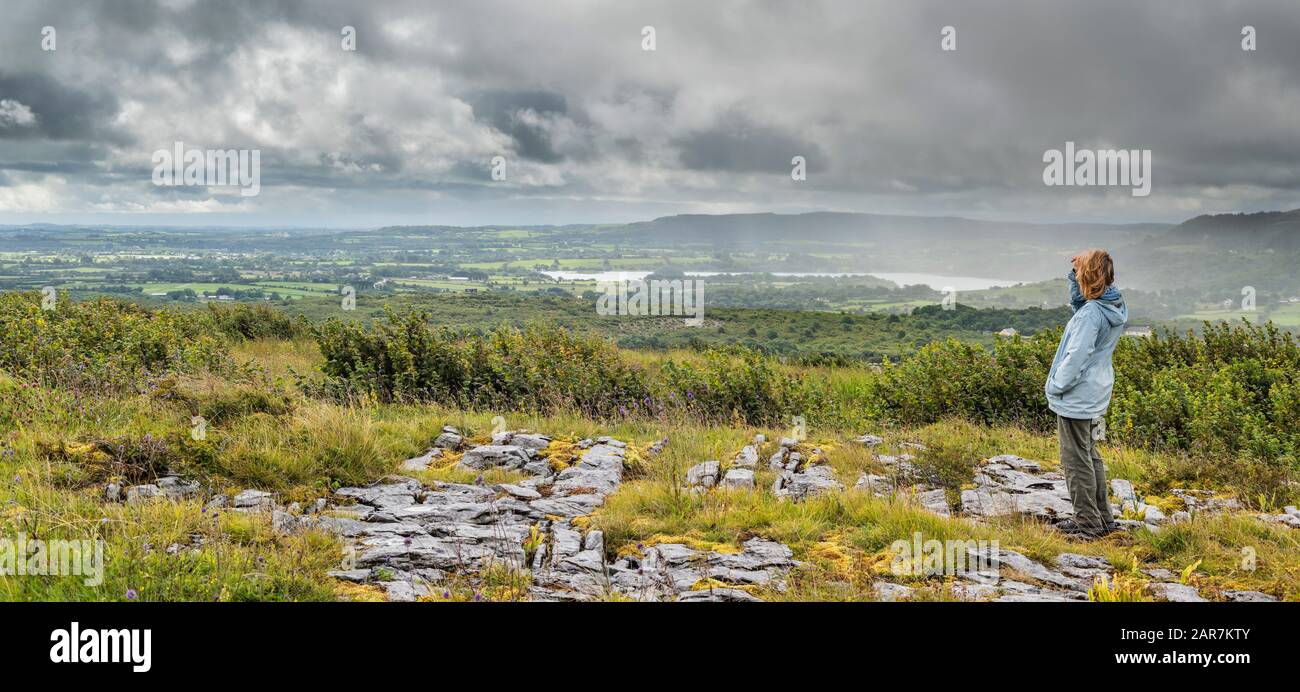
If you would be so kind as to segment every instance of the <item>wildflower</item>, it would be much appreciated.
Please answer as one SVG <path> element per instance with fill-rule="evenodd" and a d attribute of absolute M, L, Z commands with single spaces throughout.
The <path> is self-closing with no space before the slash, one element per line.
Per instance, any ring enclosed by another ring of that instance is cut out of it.
<path fill-rule="evenodd" d="M 138 592 L 132 588 L 128 588 L 125 595 L 128 600 L 136 600 L 138 596 Z"/>
<path fill-rule="evenodd" d="M 442 595 L 443 599 L 450 599 L 451 595 L 449 591 L 444 591 Z"/>

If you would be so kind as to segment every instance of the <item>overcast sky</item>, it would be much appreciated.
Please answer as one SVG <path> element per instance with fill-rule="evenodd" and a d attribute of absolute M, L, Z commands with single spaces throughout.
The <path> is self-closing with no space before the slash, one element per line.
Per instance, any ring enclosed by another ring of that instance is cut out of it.
<path fill-rule="evenodd" d="M 1035 0 L 1031 2 L 558 0 L 381 2 L 5 0 L 0 25 L 0 222 L 312 226 L 622 222 L 678 213 L 835 210 L 1053 221 L 1179 221 L 1203 212 L 1300 208 L 1300 5 L 1294 0 L 1239 2 Z M 1043 185 L 1043 153 L 1070 140 L 1082 147 L 1152 149 L 1152 194 L 1142 199 L 1122 190 Z M 197 148 L 261 150 L 261 192 L 255 197 L 212 188 L 154 186 L 152 154 L 178 141 Z M 1241 50 L 1243 25 L 1257 27 L 1257 51 Z M 957 51 L 941 51 L 941 28 L 956 27 Z M 793 156 L 807 158 L 808 180 L 791 180 Z M 506 181 L 491 180 L 491 159 L 507 158 Z M 356 52 L 341 49 L 343 26 L 356 27 Z M 656 51 L 642 50 L 642 26 L 655 27 Z M 42 27 L 55 27 L 56 50 L 42 51 Z"/>

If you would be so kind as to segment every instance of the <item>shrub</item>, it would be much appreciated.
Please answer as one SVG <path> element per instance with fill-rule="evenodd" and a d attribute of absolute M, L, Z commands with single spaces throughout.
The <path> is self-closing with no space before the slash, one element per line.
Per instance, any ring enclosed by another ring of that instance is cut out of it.
<path fill-rule="evenodd" d="M 99 391 L 118 391 L 138 388 L 150 375 L 205 367 L 219 370 L 229 365 L 221 347 L 223 342 L 199 316 L 168 311 L 150 311 L 126 302 L 105 298 L 77 303 L 62 300 L 51 310 L 42 309 L 39 293 L 13 293 L 0 296 L 0 367 L 22 378 L 52 386 Z"/>
<path fill-rule="evenodd" d="M 737 353 L 733 350 L 731 354 L 707 350 L 703 355 L 704 363 L 701 367 L 690 363 L 666 362 L 662 372 L 662 385 L 666 390 L 666 399 L 703 419 L 725 421 L 737 419 L 752 425 L 766 425 L 783 422 L 788 416 L 805 413 L 810 407 L 800 379 L 779 371 L 773 360 L 751 351 Z"/>
<path fill-rule="evenodd" d="M 962 508 L 961 494 L 962 486 L 973 481 L 976 465 L 980 460 L 980 451 L 983 435 L 980 430 L 965 421 L 953 420 L 928 430 L 923 437 L 923 449 L 919 450 L 913 463 L 917 474 L 928 483 L 943 489 L 949 508 L 958 513 Z"/>
<path fill-rule="evenodd" d="M 260 339 L 264 338 L 293 339 L 311 336 L 311 326 L 301 314 L 296 319 L 265 304 L 242 304 L 226 305 L 210 302 L 206 306 L 206 315 L 211 321 L 215 331 L 234 339 Z"/>
<path fill-rule="evenodd" d="M 484 335 L 459 333 L 434 326 L 428 314 L 414 312 L 399 316 L 389 311 L 386 318 L 369 328 L 336 320 L 327 321 L 316 334 L 324 360 L 323 371 L 330 379 L 327 386 L 337 395 L 372 394 L 383 401 L 436 401 L 458 405 L 551 410 L 568 407 L 593 416 L 610 416 L 634 406 L 649 405 L 649 394 L 642 371 L 624 360 L 612 342 L 551 326 L 531 326 L 522 331 L 505 327 Z"/>

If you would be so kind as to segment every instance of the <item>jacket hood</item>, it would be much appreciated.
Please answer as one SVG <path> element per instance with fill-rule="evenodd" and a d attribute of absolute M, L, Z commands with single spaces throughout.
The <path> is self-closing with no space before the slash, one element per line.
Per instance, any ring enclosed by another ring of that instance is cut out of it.
<path fill-rule="evenodd" d="M 1121 326 L 1127 322 L 1128 314 L 1127 306 L 1120 291 L 1112 285 L 1107 287 L 1099 298 L 1091 302 L 1095 303 L 1111 327 Z"/>

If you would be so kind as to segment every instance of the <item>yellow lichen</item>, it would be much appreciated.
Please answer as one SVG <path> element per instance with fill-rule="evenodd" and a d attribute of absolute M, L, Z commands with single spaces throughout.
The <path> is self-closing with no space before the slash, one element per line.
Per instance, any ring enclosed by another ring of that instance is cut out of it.
<path fill-rule="evenodd" d="M 381 602 L 386 601 L 385 592 L 377 586 L 366 584 L 357 584 L 341 580 L 336 580 L 332 587 L 339 600 L 350 602 Z"/>
<path fill-rule="evenodd" d="M 826 564 L 826 566 L 837 572 L 848 573 L 853 569 L 853 558 L 845 548 L 837 543 L 830 541 L 824 541 L 814 544 L 807 552 L 809 558 Z"/>
<path fill-rule="evenodd" d="M 671 535 L 657 534 L 642 542 L 645 545 L 674 544 L 682 544 L 698 551 L 708 551 L 726 554 L 737 554 L 743 551 L 741 547 L 733 544 L 725 543 L 715 543 L 690 535 Z"/>
<path fill-rule="evenodd" d="M 552 439 L 549 445 L 537 454 L 545 459 L 553 470 L 558 472 L 573 465 L 582 452 L 573 441 L 562 439 Z"/>
<path fill-rule="evenodd" d="M 746 584 L 736 584 L 730 583 L 714 578 L 706 578 L 696 581 L 689 589 L 693 591 L 704 591 L 716 589 L 734 589 L 752 593 L 758 588 L 754 585 Z"/>
<path fill-rule="evenodd" d="M 464 452 L 447 450 L 431 464 L 433 468 L 445 469 L 451 468 L 457 465 L 463 456 Z"/>

